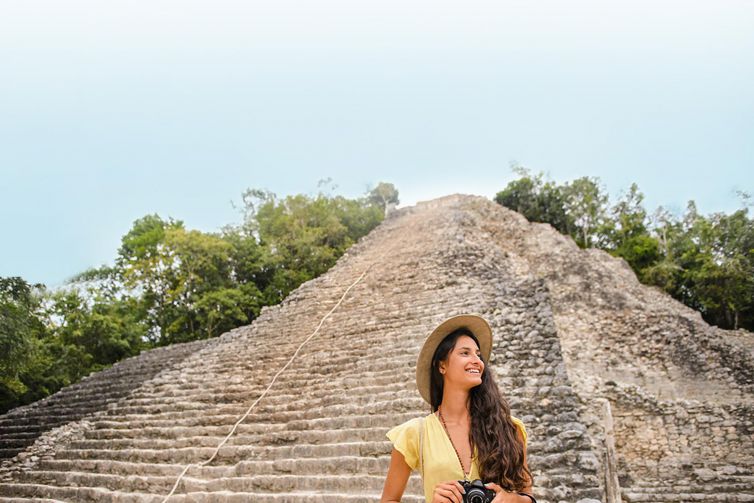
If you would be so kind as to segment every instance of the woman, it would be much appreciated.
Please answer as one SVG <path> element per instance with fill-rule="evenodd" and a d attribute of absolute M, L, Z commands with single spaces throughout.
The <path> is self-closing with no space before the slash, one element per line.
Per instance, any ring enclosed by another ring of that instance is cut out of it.
<path fill-rule="evenodd" d="M 537 503 L 532 494 L 533 478 L 526 461 L 526 430 L 522 421 L 510 415 L 510 407 L 501 394 L 490 369 L 485 368 L 492 349 L 492 332 L 487 322 L 480 316 L 469 314 L 451 317 L 438 326 L 427 338 L 418 357 L 416 369 L 417 387 L 423 399 L 429 403 L 433 412 L 427 416 L 415 418 L 393 428 L 386 434 L 394 446 L 381 500 L 383 503 L 400 501 L 412 470 L 419 468 L 422 472 L 426 503 L 463 502 L 463 487 L 458 481 L 482 480 L 487 488 L 495 492 L 493 503 Z"/>

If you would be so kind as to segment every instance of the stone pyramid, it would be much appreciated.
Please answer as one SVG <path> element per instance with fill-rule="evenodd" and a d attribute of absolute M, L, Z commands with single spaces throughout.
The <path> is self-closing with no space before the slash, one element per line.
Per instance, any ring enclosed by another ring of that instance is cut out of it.
<path fill-rule="evenodd" d="M 525 422 L 529 436 L 529 463 L 535 477 L 535 495 L 540 503 L 611 502 L 754 501 L 754 340 L 751 333 L 711 328 L 694 312 L 655 288 L 641 285 L 625 262 L 598 250 L 582 250 L 547 224 L 535 224 L 483 197 L 455 194 L 394 211 L 382 224 L 349 249 L 327 273 L 300 286 L 279 305 L 265 309 L 254 322 L 215 339 L 144 352 L 41 401 L 0 416 L 0 453 L 7 457 L 0 467 L 0 501 L 83 501 L 154 502 L 175 502 L 379 502 L 392 446 L 384 435 L 391 426 L 429 412 L 413 384 L 415 359 L 427 332 L 450 315 L 468 312 L 483 314 L 494 330 L 495 344 L 490 364 L 515 415 Z M 402 501 L 422 502 L 420 479 L 413 473 Z"/>

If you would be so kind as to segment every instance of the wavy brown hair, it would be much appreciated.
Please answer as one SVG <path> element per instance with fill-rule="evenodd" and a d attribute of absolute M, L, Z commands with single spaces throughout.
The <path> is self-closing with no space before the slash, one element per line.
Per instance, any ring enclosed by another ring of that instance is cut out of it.
<path fill-rule="evenodd" d="M 484 367 L 481 384 L 471 389 L 469 399 L 469 410 L 471 419 L 470 438 L 472 453 L 475 445 L 478 451 L 478 466 L 482 482 L 494 482 L 509 491 L 520 491 L 529 485 L 533 485 L 533 477 L 529 469 L 524 464 L 524 443 L 518 435 L 518 428 L 511 418 L 509 404 L 500 392 L 494 374 L 482 356 Z M 430 382 L 430 394 L 432 411 L 436 412 L 443 398 L 443 377 L 439 370 L 439 361 L 447 361 L 450 352 L 455 346 L 457 339 L 464 334 L 471 337 L 479 347 L 478 338 L 468 329 L 463 326 L 446 336 L 436 349 L 432 360 Z"/>

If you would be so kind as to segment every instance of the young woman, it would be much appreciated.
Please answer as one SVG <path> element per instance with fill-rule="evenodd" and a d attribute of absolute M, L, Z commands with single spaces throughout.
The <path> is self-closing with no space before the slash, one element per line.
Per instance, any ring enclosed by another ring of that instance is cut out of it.
<path fill-rule="evenodd" d="M 482 480 L 487 488 L 495 491 L 493 503 L 537 503 L 532 494 L 533 477 L 526 462 L 526 430 L 522 421 L 510 415 L 510 407 L 501 394 L 490 369 L 485 368 L 492 349 L 492 332 L 487 322 L 478 315 L 469 314 L 451 317 L 438 326 L 427 338 L 419 354 L 416 369 L 417 387 L 422 397 L 431 406 L 432 414 L 409 420 L 391 429 L 387 434 L 394 446 L 381 499 L 381 503 L 400 502 L 412 470 L 419 469 L 422 473 L 426 503 L 463 503 L 463 487 L 458 480 Z"/>

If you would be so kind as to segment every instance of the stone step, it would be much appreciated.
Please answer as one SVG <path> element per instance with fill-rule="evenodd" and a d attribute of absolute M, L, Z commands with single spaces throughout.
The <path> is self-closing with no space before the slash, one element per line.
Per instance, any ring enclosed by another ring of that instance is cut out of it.
<path fill-rule="evenodd" d="M 264 397 L 254 396 L 244 400 L 234 401 L 210 402 L 192 401 L 187 399 L 167 402 L 155 400 L 138 404 L 126 402 L 108 412 L 108 416 L 118 412 L 126 412 L 130 414 L 137 410 L 139 414 L 153 414 L 162 412 L 200 410 L 209 413 L 218 410 L 225 414 L 236 408 L 243 408 L 244 412 L 256 402 L 253 410 L 262 413 L 301 412 L 314 408 L 328 408 L 358 404 L 365 406 L 371 403 L 411 399 L 416 395 L 410 391 L 403 389 L 391 390 L 380 392 L 378 388 L 371 388 L 375 391 L 370 393 L 356 394 L 345 393 L 334 390 L 320 397 L 308 397 L 305 393 L 301 393 L 297 396 L 280 397 L 271 392 Z"/>
<path fill-rule="evenodd" d="M 346 365 L 317 366 L 311 365 L 311 368 L 292 369 L 288 368 L 275 379 L 274 387 L 284 389 L 305 388 L 347 379 L 354 380 L 353 376 L 358 376 L 360 381 L 371 377 L 403 375 L 409 377 L 413 375 L 413 360 L 400 361 L 392 358 L 388 359 L 361 361 L 355 363 L 352 357 Z M 146 390 L 150 395 L 169 395 L 180 389 L 198 393 L 203 392 L 209 394 L 223 390 L 229 385 L 235 385 L 240 377 L 244 380 L 244 385 L 264 389 L 271 383 L 278 370 L 265 362 L 257 362 L 252 370 L 241 372 L 233 366 L 217 373 L 198 364 L 195 370 L 198 374 L 174 376 L 167 382 L 161 383 L 152 382 L 134 393 L 134 398 L 144 397 Z M 191 381 L 193 385 L 181 385 L 182 380 Z"/>
<path fill-rule="evenodd" d="M 305 345 L 280 376 L 299 376 L 304 373 L 314 377 L 331 375 L 344 369 L 353 368 L 366 371 L 383 369 L 388 365 L 392 367 L 415 364 L 416 353 L 401 349 L 394 353 L 386 348 L 392 341 L 382 339 L 379 347 L 382 351 L 364 355 L 357 353 L 355 349 L 350 349 L 348 354 L 335 354 L 330 350 L 312 356 Z M 171 376 L 179 376 L 191 381 L 208 375 L 246 375 L 259 372 L 262 367 L 269 367 L 271 378 L 292 358 L 296 348 L 280 352 L 280 356 L 273 358 L 256 357 L 244 344 L 236 348 L 231 348 L 231 354 L 225 358 L 221 355 L 198 355 L 184 361 L 180 368 L 174 368 L 162 378 L 161 382 Z M 395 344 L 405 345 L 405 340 L 395 337 Z M 322 343 L 323 339 L 315 339 L 309 343 Z"/>
<path fill-rule="evenodd" d="M 344 389 L 348 389 L 367 384 L 374 385 L 389 384 L 399 382 L 413 382 L 410 378 L 410 368 L 404 373 L 397 375 L 395 368 L 366 373 L 356 378 L 345 376 L 314 377 L 302 376 L 289 380 L 278 378 L 268 392 L 287 392 L 304 389 L 316 392 L 333 388 L 336 378 L 338 386 Z M 227 391 L 233 393 L 259 394 L 266 389 L 272 381 L 272 376 L 263 375 L 263 379 L 257 374 L 253 376 L 248 376 L 243 384 L 234 383 L 225 377 L 217 378 L 217 391 L 208 391 L 208 387 L 200 385 L 196 387 L 184 386 L 178 383 L 171 383 L 156 389 L 151 387 L 141 389 L 128 397 L 129 400 L 175 396 L 189 396 L 218 394 Z"/>
<path fill-rule="evenodd" d="M 294 389 L 283 388 L 275 386 L 268 391 L 265 400 L 269 403 L 291 402 L 296 400 L 300 400 L 303 394 L 308 400 L 330 398 L 336 390 L 351 397 L 368 396 L 378 392 L 414 392 L 416 386 L 410 379 L 396 380 L 395 375 L 391 384 L 381 384 L 372 382 L 368 378 L 361 381 L 361 385 L 345 387 L 340 383 L 328 382 L 326 387 L 315 388 L 309 387 Z M 176 393 L 168 395 L 153 395 L 145 393 L 129 396 L 128 401 L 129 405 L 148 405 L 158 402 L 163 404 L 180 403 L 185 401 L 196 402 L 216 403 L 220 401 L 227 403 L 254 401 L 267 387 L 267 383 L 263 386 L 246 386 L 234 388 L 230 387 L 214 391 L 208 390 Z"/>
<path fill-rule="evenodd" d="M 13 424 L 9 424 L 0 428 L 0 434 L 5 435 L 12 435 L 16 433 L 22 433 L 27 434 L 36 433 L 38 434 L 44 430 L 39 424 L 31 423 L 27 420 L 26 421 L 20 422 Z"/>
<path fill-rule="evenodd" d="M 248 416 L 244 422 L 265 424 L 272 423 L 287 422 L 298 419 L 319 419 L 326 417 L 357 415 L 371 410 L 377 413 L 392 412 L 396 413 L 413 412 L 419 415 L 421 410 L 426 410 L 425 414 L 429 414 L 428 406 L 421 398 L 413 397 L 370 403 L 368 408 L 361 404 L 351 403 L 339 406 L 335 415 L 330 407 L 315 407 L 302 411 L 278 410 L 264 410 L 264 400 L 260 401 Z M 162 410 L 158 407 L 153 407 L 145 412 L 141 407 L 137 408 L 124 404 L 119 408 L 108 411 L 101 418 L 108 420 L 122 420 L 126 423 L 135 420 L 149 419 L 164 420 L 192 418 L 202 417 L 213 424 L 234 424 L 249 408 L 252 402 L 247 405 L 231 404 L 221 404 L 211 409 Z"/>
<path fill-rule="evenodd" d="M 229 429 L 225 430 L 222 435 L 203 435 L 190 429 L 181 429 L 165 430 L 159 429 L 155 435 L 123 438 L 115 436 L 103 436 L 96 438 L 91 438 L 92 432 L 87 432 L 88 439 L 71 442 L 71 447 L 81 449 L 95 449 L 106 445 L 112 448 L 120 449 L 165 448 L 178 448 L 194 446 L 210 447 L 219 445 L 228 433 Z M 279 445 L 296 443 L 314 445 L 331 443 L 337 441 L 373 440 L 384 437 L 389 428 L 385 427 L 374 427 L 370 428 L 333 430 L 285 430 L 275 431 L 259 434 L 242 434 L 237 431 L 227 440 L 226 445 Z M 117 432 L 120 430 L 104 430 Z"/>
<path fill-rule="evenodd" d="M 46 498 L 38 498 L 6 497 L 0 496 L 0 503 L 61 503 L 63 500 L 58 500 Z"/>
<path fill-rule="evenodd" d="M 264 493 L 259 492 L 251 493 L 232 493 L 219 491 L 211 493 L 194 492 L 183 495 L 173 495 L 168 502 L 173 503 L 187 502 L 195 503 L 245 503 L 249 502 L 270 503 L 290 503 L 294 502 L 319 503 L 378 503 L 381 498 L 381 492 L 371 494 L 364 492 L 354 494 L 317 491 L 283 492 L 279 491 Z M 424 496 L 411 495 L 406 493 L 401 498 L 401 503 L 424 503 Z"/>
<path fill-rule="evenodd" d="M 688 486 L 693 486 L 701 482 L 705 483 L 724 482 L 729 482 L 733 481 L 743 483 L 749 483 L 754 485 L 754 472 L 750 471 L 747 473 L 743 467 L 739 465 L 737 468 L 738 472 L 731 473 L 723 471 L 714 471 L 714 467 L 708 465 L 701 467 L 704 471 L 702 479 L 699 473 L 690 479 L 687 472 L 682 476 L 677 476 L 673 477 L 674 485 L 679 486 L 687 485 Z M 632 485 L 633 488 L 652 489 L 666 487 L 667 484 L 660 481 L 645 480 Z M 754 469 L 754 459 L 751 459 L 753 465 L 749 467 L 749 470 Z M 729 468 L 731 465 L 720 465 L 724 468 Z"/>
<path fill-rule="evenodd" d="M 250 347 L 248 340 L 223 346 L 222 350 L 211 353 L 205 352 L 190 358 L 195 359 L 201 358 L 204 367 L 210 369 L 226 369 L 234 367 L 246 370 L 256 368 L 260 362 L 267 363 L 274 361 L 283 362 L 275 367 L 275 371 L 289 361 L 298 350 L 296 356 L 288 366 L 286 371 L 307 370 L 317 366 L 352 365 L 356 362 L 366 362 L 372 359 L 409 360 L 415 359 L 416 355 L 401 333 L 393 333 L 386 331 L 377 331 L 368 335 L 351 333 L 344 327 L 338 330 L 337 338 L 329 337 L 321 332 L 304 344 L 304 335 L 293 343 L 282 346 L 276 344 L 274 348 L 263 346 L 259 348 Z M 351 341 L 348 345 L 332 346 L 330 342 L 338 342 L 344 340 Z M 185 367 L 182 372 L 195 372 L 196 368 Z M 213 356 L 208 362 L 206 356 Z"/>
<path fill-rule="evenodd" d="M 215 459 L 218 464 L 231 464 L 243 461 L 256 460 L 275 460 L 297 458 L 321 458 L 342 456 L 373 457 L 391 455 L 392 444 L 387 438 L 383 441 L 370 441 L 309 445 L 260 446 L 256 445 L 222 445 Z M 79 449 L 68 447 L 62 448 L 56 452 L 56 459 L 92 459 L 155 463 L 184 464 L 204 461 L 210 458 L 217 448 L 217 444 L 212 447 L 192 447 L 161 449 Z"/>
<path fill-rule="evenodd" d="M 80 420 L 87 414 L 98 411 L 103 408 L 100 408 L 87 411 L 75 411 L 67 410 L 65 411 L 47 410 L 42 414 L 31 416 L 24 418 L 15 418 L 6 424 L 16 427 L 16 431 L 22 428 L 24 424 L 33 423 L 40 433 L 67 423 Z"/>
<path fill-rule="evenodd" d="M 305 338 L 312 332 L 307 329 L 295 335 L 296 340 L 276 344 L 273 348 L 266 346 L 266 341 L 259 341 L 253 338 L 248 338 L 217 346 L 188 358 L 206 361 L 207 368 L 226 368 L 229 362 L 239 361 L 248 362 L 256 362 L 272 359 L 286 361 L 301 347 L 293 365 L 305 366 L 298 362 L 312 363 L 316 365 L 323 363 L 348 363 L 353 361 L 353 355 L 347 353 L 359 353 L 360 359 L 377 358 L 385 358 L 385 348 L 389 348 L 390 358 L 415 358 L 415 351 L 402 336 L 407 327 L 400 327 L 400 331 L 392 330 L 355 331 L 354 326 L 342 325 L 338 328 L 337 339 L 321 331 L 304 344 Z M 318 345 L 317 342 L 348 340 L 352 343 L 344 348 L 334 348 L 327 345 Z M 207 361 L 207 356 L 212 356 L 211 361 Z"/>
<path fill-rule="evenodd" d="M 324 474 L 312 475 L 300 474 L 266 475 L 249 475 L 241 477 L 230 477 L 207 480 L 185 476 L 179 482 L 176 492 L 212 492 L 219 491 L 244 492 L 286 490 L 300 491 L 327 490 L 339 492 L 380 492 L 385 482 L 384 474 L 377 475 L 361 474 L 334 475 Z M 19 478 L 20 483 L 52 485 L 66 487 L 95 487 L 129 493 L 167 494 L 178 479 L 174 476 L 146 476 L 106 474 L 71 471 L 62 472 L 35 470 L 23 473 Z M 407 488 L 411 492 L 422 487 L 419 475 L 411 475 Z"/>
<path fill-rule="evenodd" d="M 97 487 L 64 487 L 30 483 L 0 483 L 0 497 L 10 497 L 33 498 L 46 500 L 76 502 L 92 502 L 115 501 L 122 503 L 160 503 L 165 497 L 143 493 L 124 493 Z"/>
<path fill-rule="evenodd" d="M 143 375 L 147 369 L 163 366 L 165 362 L 158 363 L 153 366 L 129 366 L 127 372 L 113 372 L 112 368 L 104 370 L 100 373 L 93 373 L 76 383 L 64 388 L 40 401 L 35 403 L 30 406 L 22 407 L 13 410 L 20 414 L 24 410 L 48 406 L 79 397 L 88 394 L 110 395 L 114 392 L 121 392 L 133 385 L 128 381 L 135 376 Z"/>
<path fill-rule="evenodd" d="M 284 428 L 290 430 L 332 429 L 349 427 L 354 428 L 359 427 L 396 425 L 419 415 L 415 412 L 402 413 L 361 415 L 350 415 L 309 419 L 294 419 L 279 423 L 258 423 L 245 421 L 239 425 L 237 431 L 242 432 L 257 432 L 261 430 L 268 431 L 272 428 Z M 92 421 L 92 430 L 122 430 L 175 427 L 191 428 L 196 427 L 220 427 L 229 428 L 241 417 L 227 415 L 225 416 L 195 417 L 172 419 L 153 419 L 149 416 L 141 416 L 127 420 L 121 420 L 117 416 L 112 419 Z"/>
<path fill-rule="evenodd" d="M 121 396 L 99 397 L 95 396 L 89 397 L 85 400 L 73 400 L 44 407 L 38 407 L 27 411 L 23 414 L 10 412 L 0 419 L 0 429 L 9 426 L 33 422 L 37 418 L 52 417 L 64 415 L 80 416 L 82 410 L 85 414 L 95 410 L 103 409 L 107 404 L 112 403 L 122 398 L 125 394 Z"/>
<path fill-rule="evenodd" d="M 300 458 L 315 456 L 325 457 L 332 456 L 362 456 L 373 457 L 383 455 L 389 455 L 393 446 L 386 438 L 385 441 L 369 440 L 358 442 L 288 445 L 272 445 L 268 444 L 240 445 L 229 441 L 221 447 L 216 458 L 218 463 L 230 464 L 250 460 L 285 460 L 293 457 Z M 210 446 L 200 446 L 192 445 L 184 447 L 157 448 L 153 445 L 149 448 L 114 448 L 110 445 L 99 448 L 80 448 L 80 446 L 70 446 L 60 449 L 57 453 L 56 459 L 65 460 L 109 460 L 133 462 L 185 464 L 204 461 L 210 458 L 220 443 Z M 529 456 L 533 462 L 547 456 L 548 452 L 542 452 L 545 445 L 532 443 Z M 574 451 L 574 461 L 581 451 Z"/>
<path fill-rule="evenodd" d="M 169 503 L 246 503 L 250 502 L 269 503 L 329 503 L 358 503 L 379 502 L 381 491 L 372 493 L 358 492 L 357 488 L 353 488 L 355 492 L 349 493 L 330 491 L 307 491 L 293 492 L 286 490 L 270 492 L 236 493 L 224 490 L 215 492 L 194 492 L 186 494 L 175 494 L 170 497 Z M 11 494 L 20 496 L 22 501 L 36 501 L 54 501 L 91 502 L 116 501 L 120 503 L 161 503 L 166 495 L 156 495 L 141 493 L 127 493 L 100 488 L 59 487 L 36 484 L 0 484 L 0 497 L 7 497 Z M 425 497 L 405 494 L 400 501 L 407 503 L 423 503 Z M 17 497 L 10 501 L 18 501 Z"/>
<path fill-rule="evenodd" d="M 331 415 L 342 415 L 370 410 L 377 412 L 391 411 L 400 412 L 411 410 L 418 411 L 429 408 L 419 396 L 409 394 L 404 397 L 394 397 L 380 400 L 376 397 L 369 397 L 369 403 L 356 403 L 347 400 L 334 404 L 314 406 L 304 401 L 297 403 L 303 407 L 299 409 L 292 407 L 283 408 L 265 403 L 264 399 L 259 402 L 247 418 L 249 422 L 258 422 L 262 423 L 301 418 L 327 417 Z M 150 415 L 156 418 L 181 417 L 201 415 L 230 415 L 239 418 L 247 411 L 252 402 L 247 405 L 243 404 L 220 404 L 210 407 L 206 404 L 188 403 L 169 406 L 157 404 L 146 406 L 132 406 L 125 402 L 116 409 L 108 410 L 106 415 Z"/>
<path fill-rule="evenodd" d="M 98 427 L 85 431 L 84 438 L 88 440 L 99 440 L 114 439 L 187 438 L 191 436 L 223 437 L 231 431 L 233 424 L 228 424 L 202 426 L 194 425 L 188 426 L 172 425 L 159 426 L 159 427 L 139 425 L 125 425 L 128 427 L 114 428 Z M 276 424 L 240 423 L 236 429 L 234 435 L 247 436 L 287 430 L 286 424 L 280 423 Z"/>
<path fill-rule="evenodd" d="M 5 435 L 2 437 L 0 437 L 0 448 L 5 449 L 10 449 L 23 448 L 33 442 L 36 436 L 32 436 L 28 435 L 18 437 L 14 436 L 9 436 Z"/>
<path fill-rule="evenodd" d="M 23 414 L 8 414 L 0 419 L 0 432 L 5 432 L 7 427 L 16 431 L 26 425 L 33 425 L 37 431 L 48 429 L 50 425 L 58 425 L 63 423 L 80 419 L 84 416 L 105 409 L 110 405 L 125 397 L 125 395 L 105 398 L 96 398 L 85 401 L 77 401 L 73 400 L 64 404 L 38 408 Z"/>
<path fill-rule="evenodd" d="M 663 492 L 670 489 L 680 492 L 710 492 L 708 493 L 737 491 L 754 493 L 754 481 L 751 477 L 731 476 L 729 477 L 719 477 L 710 481 L 684 481 L 674 480 L 672 484 L 663 484 L 659 482 L 652 483 L 648 482 L 633 485 L 629 488 L 633 492 L 645 492 L 650 493 L 656 491 Z"/>
<path fill-rule="evenodd" d="M 202 395 L 210 395 L 227 393 L 234 394 L 243 393 L 247 394 L 260 393 L 266 389 L 274 376 L 266 375 L 246 379 L 240 383 L 233 380 L 218 381 L 204 385 L 189 386 L 179 383 L 172 383 L 157 387 L 145 387 L 129 395 L 128 400 L 138 400 L 146 398 L 165 397 L 180 397 Z M 340 375 L 337 380 L 338 386 L 348 390 L 369 385 L 412 385 L 410 369 L 406 368 L 405 381 L 398 379 L 395 369 L 390 372 L 365 375 L 355 378 Z M 325 378 L 315 378 L 304 375 L 296 379 L 286 380 L 278 378 L 270 389 L 282 392 L 304 389 L 312 393 L 322 392 L 333 388 L 333 377 Z"/>
<path fill-rule="evenodd" d="M 341 457 L 310 458 L 306 459 L 288 459 L 253 461 L 243 461 L 230 465 L 220 465 L 200 466 L 193 465 L 187 470 L 187 475 L 207 480 L 226 477 L 240 477 L 250 475 L 261 475 L 295 473 L 314 475 L 325 473 L 386 473 L 390 462 L 390 456 L 370 457 L 345 456 Z M 178 476 L 187 464 L 141 463 L 121 461 L 90 459 L 42 459 L 37 467 L 43 471 L 77 471 L 124 475 L 139 475 Z"/>
<path fill-rule="evenodd" d="M 172 395 L 178 393 L 191 393 L 195 390 L 203 390 L 206 383 L 201 380 L 197 383 L 180 381 L 176 379 L 170 379 L 163 382 L 152 381 L 149 385 L 134 393 L 132 397 L 143 397 L 147 392 L 149 396 Z M 283 388 L 303 388 L 318 389 L 332 384 L 332 376 L 311 376 L 304 374 L 292 374 L 286 371 L 278 376 L 272 389 Z M 365 379 L 371 380 L 376 384 L 388 384 L 396 381 L 396 368 L 389 370 L 384 370 L 361 373 L 357 376 L 340 376 L 339 381 L 345 387 L 352 387 L 363 383 Z M 228 387 L 256 385 L 265 388 L 272 380 L 275 374 L 268 375 L 260 373 L 258 366 L 254 377 L 247 376 L 239 377 L 236 373 L 228 376 L 218 384 L 224 389 Z M 407 376 L 411 374 L 413 367 L 406 366 Z"/>
<path fill-rule="evenodd" d="M 621 493 L 622 499 L 627 503 L 652 502 L 650 503 L 684 503 L 696 501 L 706 502 L 735 503 L 754 502 L 754 492 L 744 493 L 738 492 L 734 489 L 730 489 L 723 492 L 700 492 L 696 491 L 688 492 L 667 488 L 661 492 L 649 492 L 635 491 L 630 488 L 622 488 Z"/>

